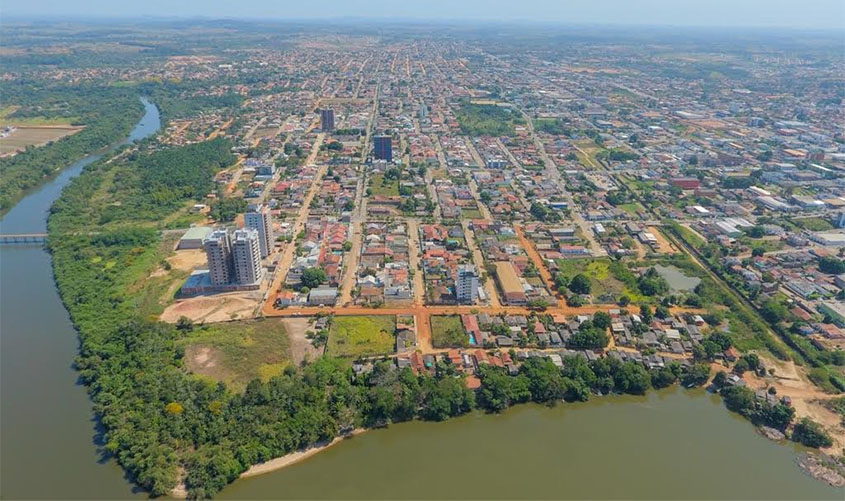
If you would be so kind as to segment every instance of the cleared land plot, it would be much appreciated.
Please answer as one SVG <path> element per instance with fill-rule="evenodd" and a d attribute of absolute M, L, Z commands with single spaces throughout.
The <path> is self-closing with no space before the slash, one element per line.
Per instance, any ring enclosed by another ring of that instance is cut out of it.
<path fill-rule="evenodd" d="M 594 169 L 599 167 L 599 164 L 596 158 L 596 156 L 601 150 L 597 144 L 590 139 L 583 139 L 572 142 L 578 149 L 576 155 L 581 163 L 584 167 Z"/>
<path fill-rule="evenodd" d="M 259 304 L 262 295 L 261 291 L 244 291 L 239 292 L 214 294 L 181 299 L 167 307 L 161 315 L 160 320 L 171 323 L 176 323 L 181 316 L 185 316 L 196 322 L 221 322 L 241 318 L 249 318 L 253 316 L 253 312 Z"/>
<path fill-rule="evenodd" d="M 374 316 L 339 316 L 334 318 L 330 329 L 327 350 L 328 355 L 341 357 L 355 357 L 386 354 L 394 352 L 396 322 L 395 317 L 390 315 Z"/>
<path fill-rule="evenodd" d="M 9 135 L 0 139 L 0 154 L 7 154 L 19 152 L 25 150 L 27 146 L 42 146 L 46 144 L 81 131 L 84 127 L 70 127 L 52 126 L 50 127 L 19 127 L 9 133 Z"/>
<path fill-rule="evenodd" d="M 674 254 L 678 252 L 678 251 L 665 237 L 660 230 L 656 227 L 652 226 L 653 227 L 649 227 L 649 231 L 654 235 L 658 242 L 658 249 L 659 253 L 664 254 Z"/>
<path fill-rule="evenodd" d="M 265 381 L 281 373 L 285 366 L 291 363 L 290 342 L 283 321 L 279 319 L 260 319 L 251 321 L 222 323 L 197 327 L 181 342 L 185 349 L 184 361 L 186 368 L 192 372 L 216 381 L 222 381 L 241 391 L 251 379 L 259 378 Z"/>
<path fill-rule="evenodd" d="M 285 318 L 281 320 L 287 333 L 290 344 L 290 357 L 293 363 L 298 365 L 304 362 L 312 362 L 321 356 L 323 352 L 323 347 L 315 347 L 311 340 L 307 336 L 309 332 L 315 332 L 316 330 L 313 326 L 314 317 L 309 318 L 303 317 Z"/>
<path fill-rule="evenodd" d="M 431 323 L 432 339 L 434 348 L 461 347 L 467 347 L 469 344 L 469 340 L 459 316 L 455 315 L 449 316 L 431 316 Z"/>

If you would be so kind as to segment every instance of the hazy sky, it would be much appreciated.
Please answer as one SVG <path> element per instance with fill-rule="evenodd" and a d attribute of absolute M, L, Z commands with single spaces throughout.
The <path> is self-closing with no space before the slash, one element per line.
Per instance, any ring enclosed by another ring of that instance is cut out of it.
<path fill-rule="evenodd" d="M 807 28 L 845 28 L 845 0 L 319 0 L 85 0 L 26 0 L 4 2 L 0 15 L 15 17 L 25 16 L 122 17 L 152 16 L 163 17 L 259 18 L 266 19 L 354 17 L 372 17 L 430 19 L 472 19 L 502 21 L 546 21 L 570 23 L 630 24 L 713 26 L 787 26 Z"/>

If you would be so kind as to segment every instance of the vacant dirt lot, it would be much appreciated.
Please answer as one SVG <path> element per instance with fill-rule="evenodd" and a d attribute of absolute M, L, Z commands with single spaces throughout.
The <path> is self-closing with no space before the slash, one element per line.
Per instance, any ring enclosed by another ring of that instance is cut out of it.
<path fill-rule="evenodd" d="M 188 370 L 193 373 L 205 376 L 217 381 L 224 381 L 229 380 L 230 376 L 221 363 L 222 353 L 220 349 L 209 346 L 193 345 L 185 348 L 185 365 Z"/>
<path fill-rule="evenodd" d="M 175 323 L 181 316 L 185 316 L 197 323 L 211 323 L 231 320 L 235 318 L 244 319 L 253 317 L 253 312 L 259 304 L 261 297 L 261 291 L 251 291 L 247 292 L 239 292 L 209 296 L 201 296 L 178 300 L 173 304 L 167 307 L 160 318 L 164 322 Z"/>
<path fill-rule="evenodd" d="M 25 150 L 27 146 L 41 146 L 47 143 L 78 132 L 84 127 L 60 126 L 26 127 L 22 126 L 17 128 L 4 138 L 0 138 L 0 154 L 4 155 L 19 152 Z"/>
<path fill-rule="evenodd" d="M 678 252 L 678 251 L 664 236 L 657 227 L 649 227 L 649 231 L 655 236 L 658 241 L 658 246 L 660 254 L 674 254 Z"/>
<path fill-rule="evenodd" d="M 193 270 L 206 265 L 207 261 L 206 255 L 203 249 L 186 249 L 184 250 L 178 250 L 171 256 L 167 258 L 167 262 L 171 265 L 173 269 L 192 272 Z"/>
<path fill-rule="evenodd" d="M 314 347 L 310 339 L 305 336 L 308 331 L 314 331 L 311 321 L 313 318 L 300 317 L 302 318 L 289 318 L 281 319 L 289 338 L 292 363 L 299 365 L 304 361 L 313 361 L 323 354 L 323 349 Z"/>

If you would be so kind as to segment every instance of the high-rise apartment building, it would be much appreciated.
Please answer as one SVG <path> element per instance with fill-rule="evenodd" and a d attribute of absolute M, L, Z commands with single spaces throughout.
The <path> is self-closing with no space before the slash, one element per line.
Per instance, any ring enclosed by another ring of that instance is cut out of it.
<path fill-rule="evenodd" d="M 262 276 L 260 243 L 259 242 L 259 235 L 257 231 L 253 229 L 243 229 L 234 231 L 231 242 L 235 279 L 238 284 L 251 284 L 260 280 Z"/>
<path fill-rule="evenodd" d="M 245 213 L 245 228 L 256 230 L 258 233 L 260 249 L 260 254 L 261 258 L 266 258 L 272 250 L 274 245 L 274 238 L 271 213 L 269 207 L 263 205 L 258 207 L 253 211 Z"/>
<path fill-rule="evenodd" d="M 335 126 L 335 118 L 333 109 L 320 109 L 321 125 L 321 129 L 324 131 L 330 131 L 334 130 Z"/>
<path fill-rule="evenodd" d="M 374 158 L 378 160 L 385 160 L 388 162 L 392 162 L 392 136 L 374 136 Z"/>
<path fill-rule="evenodd" d="M 463 303 L 475 303 L 478 297 L 479 277 L 474 266 L 469 264 L 465 264 L 458 267 L 455 283 L 457 301 Z"/>
<path fill-rule="evenodd" d="M 233 282 L 232 266 L 232 255 L 231 242 L 229 236 L 228 231 L 224 229 L 212 231 L 204 240 L 203 243 L 206 252 L 211 282 L 214 285 L 225 285 Z"/>

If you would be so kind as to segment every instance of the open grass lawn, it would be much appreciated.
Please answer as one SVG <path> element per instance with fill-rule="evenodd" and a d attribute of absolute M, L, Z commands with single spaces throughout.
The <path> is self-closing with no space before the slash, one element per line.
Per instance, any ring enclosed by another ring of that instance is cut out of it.
<path fill-rule="evenodd" d="M 399 196 L 399 184 L 398 180 L 388 180 L 385 182 L 384 174 L 374 174 L 370 176 L 369 187 L 371 191 L 372 195 L 393 196 Z"/>
<path fill-rule="evenodd" d="M 449 316 L 431 316 L 432 343 L 435 348 L 459 347 L 466 347 L 470 343 L 461 321 L 460 316 L 454 315 Z"/>
<path fill-rule="evenodd" d="M 462 218 L 467 219 L 482 219 L 483 216 L 480 210 L 476 208 L 463 208 L 461 212 Z"/>
<path fill-rule="evenodd" d="M 372 316 L 337 316 L 333 319 L 329 334 L 327 354 L 340 357 L 356 357 L 368 355 L 378 355 L 392 353 L 395 347 L 395 339 L 396 321 L 395 316 L 385 315 L 374 315 Z"/>
<path fill-rule="evenodd" d="M 622 210 L 631 215 L 636 215 L 640 211 L 644 211 L 643 206 L 638 202 L 629 203 L 620 205 L 617 207 Z"/>
<path fill-rule="evenodd" d="M 185 366 L 191 371 L 216 381 L 222 381 L 239 390 L 244 389 L 249 381 L 255 378 L 266 380 L 281 373 L 290 362 L 290 342 L 281 319 L 260 319 L 258 320 L 218 323 L 204 326 L 198 326 L 181 342 L 185 348 Z"/>

